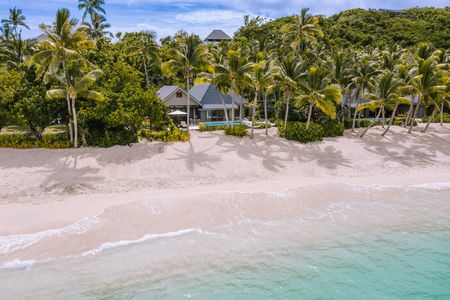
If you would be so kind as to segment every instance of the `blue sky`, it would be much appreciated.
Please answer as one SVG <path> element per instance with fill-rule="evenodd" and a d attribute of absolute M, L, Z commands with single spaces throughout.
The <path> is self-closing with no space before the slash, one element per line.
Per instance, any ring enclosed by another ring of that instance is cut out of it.
<path fill-rule="evenodd" d="M 274 18 L 293 14 L 298 12 L 303 7 L 309 7 L 313 13 L 326 15 L 330 15 L 345 9 L 354 8 L 378 8 L 397 9 L 421 6 L 430 6 L 441 7 L 450 6 L 450 0 L 208 0 L 106 0 L 106 6 L 108 22 L 112 25 L 111 31 L 118 32 L 148 30 L 155 31 L 159 38 L 175 33 L 179 28 L 198 34 L 203 38 L 213 29 L 222 29 L 231 35 L 242 25 L 243 15 L 250 15 L 254 16 L 259 15 L 270 18 Z M 54 18 L 54 14 L 58 8 L 66 7 L 70 9 L 73 16 L 81 19 L 81 13 L 77 8 L 77 0 L 0 0 L 0 18 L 8 17 L 8 8 L 15 6 L 22 9 L 32 30 L 23 33 L 28 37 L 33 37 L 40 34 L 38 27 L 40 23 L 50 23 Z"/>

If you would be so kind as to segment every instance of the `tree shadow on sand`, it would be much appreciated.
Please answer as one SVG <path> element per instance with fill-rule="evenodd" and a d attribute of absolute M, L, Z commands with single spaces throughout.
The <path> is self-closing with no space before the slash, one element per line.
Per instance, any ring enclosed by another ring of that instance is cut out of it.
<path fill-rule="evenodd" d="M 174 149 L 177 153 L 174 158 L 170 158 L 167 160 L 180 160 L 184 161 L 186 168 L 190 171 L 194 171 L 198 167 L 213 169 L 215 168 L 212 165 L 212 164 L 221 160 L 221 158 L 207 153 L 214 147 L 209 147 L 208 149 L 201 151 L 196 151 L 191 141 L 188 142 L 189 146 L 188 149 L 185 151 L 177 149 Z"/>

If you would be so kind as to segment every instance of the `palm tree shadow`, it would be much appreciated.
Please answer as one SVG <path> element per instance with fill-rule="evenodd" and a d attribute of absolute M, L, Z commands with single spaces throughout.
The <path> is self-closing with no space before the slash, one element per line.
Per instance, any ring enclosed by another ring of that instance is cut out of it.
<path fill-rule="evenodd" d="M 196 151 L 191 141 L 188 141 L 189 147 L 186 152 L 178 149 L 174 149 L 177 153 L 175 158 L 170 158 L 167 160 L 183 160 L 187 169 L 192 172 L 197 168 L 195 167 L 201 167 L 205 168 L 214 169 L 212 164 L 220 161 L 220 157 L 214 156 L 207 153 L 213 149 L 212 146 L 205 150 L 201 151 Z"/>

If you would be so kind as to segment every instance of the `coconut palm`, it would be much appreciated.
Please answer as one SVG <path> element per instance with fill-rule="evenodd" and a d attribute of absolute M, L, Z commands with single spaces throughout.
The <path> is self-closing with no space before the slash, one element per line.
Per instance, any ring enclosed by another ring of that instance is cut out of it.
<path fill-rule="evenodd" d="M 293 99 L 298 87 L 298 81 L 300 77 L 303 73 L 303 61 L 299 57 L 288 52 L 287 55 L 281 55 L 282 59 L 278 58 L 275 63 L 276 64 L 278 85 L 284 92 L 284 96 L 286 103 L 285 115 L 284 126 L 286 130 L 288 119 L 289 113 L 290 101 Z"/>
<path fill-rule="evenodd" d="M 233 50 L 231 49 L 226 52 L 225 63 L 216 65 L 215 70 L 215 77 L 217 81 L 226 83 L 230 87 L 232 99 L 232 114 L 231 127 L 234 128 L 235 118 L 235 112 L 236 100 L 237 96 L 241 95 L 243 91 L 246 87 L 251 86 L 252 80 L 251 82 L 250 72 L 252 71 L 253 65 L 250 63 L 248 63 L 248 59 L 238 50 Z M 242 98 L 240 103 L 242 106 Z"/>
<path fill-rule="evenodd" d="M 102 37 L 108 36 L 113 39 L 113 34 L 106 29 L 111 28 L 110 24 L 106 22 L 106 18 L 103 16 L 96 13 L 95 12 L 92 18 L 91 23 L 84 23 L 87 27 L 87 32 L 89 36 L 94 42 L 95 46 L 96 45 L 98 40 Z"/>
<path fill-rule="evenodd" d="M 417 91 L 419 98 L 416 108 L 413 114 L 412 119 L 408 133 L 411 134 L 418 111 L 421 105 L 424 104 L 428 105 L 432 104 L 433 99 L 439 91 L 444 91 L 446 87 L 442 85 L 440 73 L 436 69 L 434 61 L 431 59 L 423 59 L 419 58 L 416 66 L 411 70 L 414 74 L 413 84 Z M 425 132 L 428 128 L 429 124 L 428 123 L 423 132 Z M 433 109 L 433 118 L 436 111 L 436 109 Z"/>
<path fill-rule="evenodd" d="M 34 64 L 36 67 L 36 72 L 38 76 L 43 76 L 48 77 L 57 76 L 59 72 L 62 72 L 64 80 L 64 89 L 68 90 L 71 85 L 71 79 L 69 73 L 69 63 L 74 60 L 84 60 L 77 50 L 83 47 L 91 47 L 94 45 L 89 40 L 83 26 L 77 27 L 77 23 L 76 19 L 71 19 L 68 9 L 61 9 L 57 11 L 55 22 L 51 25 L 46 25 L 42 24 L 40 27 L 46 35 L 47 39 L 41 42 L 38 50 L 29 60 L 30 65 Z M 67 101 L 69 120 L 69 130 L 71 142 L 75 141 L 73 134 L 75 128 L 73 128 L 72 118 L 75 117 L 72 111 L 72 106 L 70 98 L 67 93 L 66 101 Z M 74 147 L 78 146 L 74 142 Z"/>
<path fill-rule="evenodd" d="M 90 16 L 92 21 L 95 14 L 106 14 L 106 10 L 102 7 L 106 4 L 104 0 L 78 0 L 78 7 L 80 10 L 84 10 L 82 18 L 82 22 L 84 23 L 87 16 L 88 15 Z"/>
<path fill-rule="evenodd" d="M 127 54 L 139 56 L 143 60 L 144 70 L 146 81 L 146 87 L 149 91 L 150 87 L 150 82 L 148 68 L 151 62 L 155 62 L 159 61 L 160 53 L 159 48 L 155 41 L 155 33 L 143 31 L 140 38 L 130 45 L 125 51 Z"/>
<path fill-rule="evenodd" d="M 75 79 L 75 76 L 70 76 L 71 80 L 68 85 L 64 77 L 60 77 L 61 85 L 64 87 L 59 89 L 54 89 L 48 90 L 46 94 L 48 99 L 65 99 L 69 98 L 71 105 L 71 110 L 73 115 L 74 129 L 74 147 L 77 148 L 78 144 L 78 125 L 76 104 L 78 98 L 82 98 L 88 100 L 96 101 L 100 101 L 104 100 L 103 95 L 98 92 L 94 91 L 90 89 L 93 84 L 98 78 L 102 72 L 101 70 L 94 70 L 84 75 L 79 79 Z"/>
<path fill-rule="evenodd" d="M 310 67 L 301 77 L 298 83 L 302 93 L 297 97 L 295 105 L 296 107 L 300 107 L 305 104 L 309 105 L 308 116 L 306 127 L 306 129 L 309 129 L 311 121 L 312 111 L 315 106 L 332 119 L 336 119 L 336 108 L 335 104 L 342 102 L 342 97 L 341 86 L 334 84 L 330 84 L 329 74 L 326 70 L 319 67 Z"/>
<path fill-rule="evenodd" d="M 28 25 L 25 22 L 26 18 L 23 14 L 21 9 L 17 9 L 15 6 L 14 8 L 9 10 L 9 18 L 7 19 L 2 19 L 1 22 L 3 25 L 7 25 L 11 29 L 14 34 L 17 34 L 17 31 L 18 27 L 23 27 L 29 29 L 30 29 Z"/>
<path fill-rule="evenodd" d="M 394 77 L 394 73 L 390 72 L 389 73 L 383 74 L 378 77 L 376 83 L 369 94 L 368 92 L 365 96 L 372 101 L 361 105 L 357 110 L 362 110 L 368 108 L 374 111 L 379 108 L 378 118 L 383 111 L 388 110 L 392 110 L 392 113 L 388 127 L 385 130 L 382 134 L 382 137 L 386 135 L 393 123 L 399 104 L 411 104 L 411 100 L 407 98 L 402 96 L 403 86 L 401 80 Z M 373 123 L 363 131 L 360 137 L 362 137 L 366 134 L 368 130 L 375 123 L 371 122 Z"/>
<path fill-rule="evenodd" d="M 356 103 L 356 108 L 360 107 L 361 101 L 361 97 L 366 91 L 372 87 L 372 80 L 374 76 L 380 73 L 380 70 L 378 70 L 376 62 L 373 61 L 371 56 L 364 53 L 358 58 L 358 62 L 353 70 L 351 75 L 352 81 L 349 86 L 349 88 L 354 89 L 354 95 Z M 355 130 L 357 117 L 362 110 L 356 109 L 354 113 L 352 125 L 352 132 L 356 131 Z M 351 106 L 349 109 L 351 110 Z"/>
<path fill-rule="evenodd" d="M 188 97 L 187 98 L 187 127 L 189 132 L 190 120 L 190 104 L 191 100 L 190 93 L 190 87 L 196 70 L 201 67 L 207 65 L 209 58 L 207 47 L 203 44 L 198 42 L 196 36 L 192 35 L 184 35 L 180 37 L 176 46 L 169 49 L 169 56 L 173 58 L 163 65 L 163 69 L 173 72 L 178 71 L 182 72 L 185 80 Z"/>
<path fill-rule="evenodd" d="M 275 72 L 275 68 L 273 63 L 266 59 L 253 64 L 252 72 L 250 74 L 252 85 L 253 90 L 254 88 L 255 96 L 252 105 L 251 133 L 250 137 L 253 138 L 254 134 L 254 127 L 256 111 L 257 102 L 261 93 L 265 92 L 272 84 L 272 80 Z M 265 99 L 265 122 L 267 128 L 267 113 L 266 96 Z"/>
<path fill-rule="evenodd" d="M 34 40 L 25 40 L 21 39 L 19 35 L 13 35 L 10 39 L 3 42 L 0 48 L 0 62 L 3 62 L 12 67 L 16 68 L 22 63 L 33 53 L 35 44 Z"/>
<path fill-rule="evenodd" d="M 291 42 L 290 46 L 298 53 L 303 51 L 307 43 L 317 43 L 317 37 L 323 37 L 323 33 L 320 26 L 319 22 L 319 18 L 310 14 L 308 8 L 303 8 L 300 13 L 300 15 L 295 15 L 292 22 L 282 27 L 283 35 L 284 40 Z"/>
<path fill-rule="evenodd" d="M 351 106 L 352 102 L 351 100 L 351 96 L 348 92 L 347 86 L 350 84 L 351 80 L 350 73 L 351 75 L 351 66 L 353 62 L 353 58 L 350 51 L 342 50 L 337 50 L 333 49 L 331 54 L 329 58 L 329 63 L 327 64 L 330 74 L 333 83 L 338 84 L 341 88 L 342 94 L 345 94 L 345 103 L 349 108 L 348 112 L 349 114 L 349 120 L 351 117 Z M 342 120 L 344 121 L 345 117 L 344 110 L 344 101 L 341 102 L 342 114 Z"/>

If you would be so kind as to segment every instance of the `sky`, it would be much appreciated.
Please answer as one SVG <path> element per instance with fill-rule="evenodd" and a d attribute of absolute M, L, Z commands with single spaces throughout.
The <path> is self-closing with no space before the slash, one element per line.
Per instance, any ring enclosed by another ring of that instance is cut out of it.
<path fill-rule="evenodd" d="M 441 7 L 450 6 L 450 0 L 105 0 L 108 21 L 111 25 L 111 32 L 122 32 L 148 30 L 156 32 L 159 38 L 172 35 L 180 29 L 197 34 L 204 39 L 213 29 L 222 29 L 231 36 L 243 23 L 243 19 L 245 15 L 255 16 L 259 15 L 269 19 L 291 15 L 299 12 L 304 7 L 309 7 L 312 13 L 328 16 L 343 10 L 353 8 L 372 8 L 399 9 L 428 6 Z M 52 23 L 57 9 L 65 7 L 70 9 L 72 16 L 81 19 L 81 13 L 77 8 L 77 0 L 0 0 L 0 19 L 7 18 L 11 7 L 15 6 L 23 10 L 27 22 L 31 29 L 23 31 L 26 38 L 38 36 L 41 32 L 39 30 L 39 23 Z"/>

